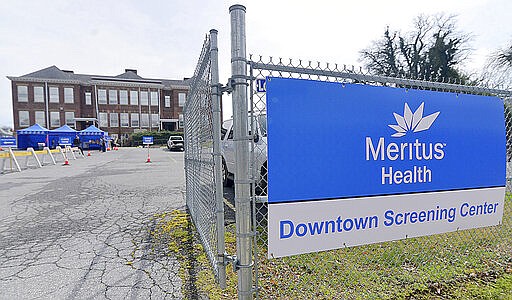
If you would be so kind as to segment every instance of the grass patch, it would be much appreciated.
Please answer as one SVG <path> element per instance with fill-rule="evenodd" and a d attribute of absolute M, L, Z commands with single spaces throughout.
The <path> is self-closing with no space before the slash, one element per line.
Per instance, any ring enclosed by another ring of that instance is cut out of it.
<path fill-rule="evenodd" d="M 200 242 L 190 217 L 185 211 L 175 210 L 174 211 L 155 215 L 156 224 L 155 229 L 151 233 L 154 239 L 165 242 L 170 255 L 174 255 L 180 263 L 179 275 L 183 283 L 183 292 L 186 299 L 200 299 L 205 298 L 214 300 L 219 299 L 237 299 L 237 275 L 232 270 L 232 268 L 227 267 L 227 289 L 221 290 L 215 278 L 208 258 Z M 226 232 L 225 238 L 227 247 L 226 249 L 228 253 L 235 253 L 235 248 L 236 242 L 233 230 Z"/>
<path fill-rule="evenodd" d="M 262 299 L 512 299 L 512 210 L 510 197 L 507 195 L 503 225 L 462 231 L 396 241 L 268 260 L 266 248 L 266 228 L 258 228 L 259 236 L 257 250 L 258 269 L 253 276 L 258 278 L 259 290 L 257 296 Z M 237 277 L 230 266 L 227 267 L 227 290 L 220 290 L 214 278 L 208 259 L 201 246 L 188 230 L 190 237 L 186 237 L 182 230 L 168 229 L 182 226 L 193 228 L 189 216 L 182 212 L 181 218 L 186 218 L 186 222 L 174 221 L 169 228 L 164 221 L 160 227 L 172 237 L 169 241 L 170 249 L 176 249 L 176 253 L 180 253 L 184 241 L 190 244 L 192 251 L 182 257 L 194 262 L 192 267 L 189 262 L 184 264 L 183 281 L 192 280 L 195 284 L 198 295 L 207 295 L 209 299 L 237 299 Z M 226 249 L 229 254 L 236 253 L 235 229 L 233 224 L 226 228 Z M 187 268 L 193 268 L 195 273 L 192 277 Z"/>

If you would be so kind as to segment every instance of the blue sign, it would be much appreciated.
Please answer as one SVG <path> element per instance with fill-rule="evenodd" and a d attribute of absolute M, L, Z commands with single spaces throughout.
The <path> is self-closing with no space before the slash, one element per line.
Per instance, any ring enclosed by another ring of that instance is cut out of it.
<path fill-rule="evenodd" d="M 72 143 L 71 138 L 67 137 L 59 137 L 59 145 L 67 146 L 72 145 Z"/>
<path fill-rule="evenodd" d="M 0 137 L 0 147 L 16 147 L 17 143 L 16 138 L 12 137 Z"/>
<path fill-rule="evenodd" d="M 500 224 L 503 215 L 506 172 L 506 160 L 504 106 L 502 101 L 495 97 L 409 89 L 279 78 L 267 78 L 268 170 L 268 257 L 277 257 L 426 235 Z"/>
<path fill-rule="evenodd" d="M 280 202 L 395 194 L 505 186 L 505 137 L 503 104 L 500 99 L 493 97 L 407 89 L 277 78 L 269 78 L 267 82 L 268 152 L 269 203 Z"/>
<path fill-rule="evenodd" d="M 143 144 L 146 145 L 153 144 L 153 136 L 143 136 L 142 139 Z"/>
<path fill-rule="evenodd" d="M 256 79 L 256 91 L 259 92 L 266 92 L 266 80 L 264 79 Z"/>

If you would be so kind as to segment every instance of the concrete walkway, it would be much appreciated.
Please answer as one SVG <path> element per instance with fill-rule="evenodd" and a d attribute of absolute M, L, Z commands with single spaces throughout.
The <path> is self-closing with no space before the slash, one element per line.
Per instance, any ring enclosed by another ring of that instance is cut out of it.
<path fill-rule="evenodd" d="M 170 152 L 165 149 L 151 149 L 151 163 L 146 163 L 147 149 L 129 148 L 104 153 L 92 152 L 92 156 L 85 159 L 70 160 L 70 166 L 57 165 L 0 175 L 0 299 L 182 299 L 181 284 L 178 274 L 179 264 L 174 257 L 160 251 L 166 245 L 160 245 L 151 239 L 150 232 L 155 225 L 154 214 L 184 207 L 183 191 L 184 185 L 183 152 Z"/>

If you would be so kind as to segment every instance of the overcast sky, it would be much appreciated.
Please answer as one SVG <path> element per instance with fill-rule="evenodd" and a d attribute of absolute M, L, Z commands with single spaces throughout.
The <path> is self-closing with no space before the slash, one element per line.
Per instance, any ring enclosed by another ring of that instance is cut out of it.
<path fill-rule="evenodd" d="M 477 71 L 482 68 L 486 58 L 490 53 L 512 41 L 512 0 L 435 0 L 421 1 L 381 0 L 335 1 L 283 1 L 275 0 L 243 1 L 205 0 L 116 1 L 110 0 L 1 0 L 0 8 L 0 125 L 12 126 L 12 106 L 11 83 L 5 76 L 19 76 L 54 65 L 62 69 L 84 74 L 115 75 L 123 73 L 126 68 L 137 69 L 140 76 L 150 78 L 180 79 L 192 76 L 205 35 L 212 28 L 219 30 L 219 57 L 221 72 L 221 82 L 226 83 L 230 70 L 230 27 L 228 7 L 238 3 L 247 6 L 246 25 L 248 53 L 269 56 L 309 60 L 359 66 L 359 51 L 381 37 L 386 26 L 399 30 L 406 31 L 411 28 L 413 18 L 421 14 L 433 14 L 442 12 L 457 15 L 459 29 L 474 36 L 472 43 L 473 54 L 466 63 L 466 70 Z"/>

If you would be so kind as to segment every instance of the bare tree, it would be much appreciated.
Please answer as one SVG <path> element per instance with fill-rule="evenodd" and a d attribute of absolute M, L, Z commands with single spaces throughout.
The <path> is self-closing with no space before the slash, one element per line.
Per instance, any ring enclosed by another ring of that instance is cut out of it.
<path fill-rule="evenodd" d="M 450 80 L 464 81 L 468 79 L 458 68 L 470 52 L 468 45 L 471 39 L 470 35 L 457 31 L 455 16 L 435 15 L 431 16 L 421 15 L 414 19 L 414 29 L 403 34 L 399 31 L 392 31 L 387 27 L 382 38 L 374 42 L 367 48 L 360 52 L 361 60 L 370 71 L 378 75 L 408 77 L 409 78 L 441 81 Z"/>
<path fill-rule="evenodd" d="M 510 45 L 511 46 L 499 49 L 490 55 L 485 66 L 480 80 L 482 84 L 491 87 L 497 88 L 512 89 L 512 41 Z"/>

